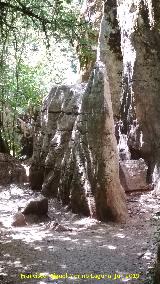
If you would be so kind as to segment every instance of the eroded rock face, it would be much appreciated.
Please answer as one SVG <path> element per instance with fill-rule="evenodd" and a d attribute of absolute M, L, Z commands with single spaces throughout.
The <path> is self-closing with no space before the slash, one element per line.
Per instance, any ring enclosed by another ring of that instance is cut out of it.
<path fill-rule="evenodd" d="M 114 134 L 114 130 L 113 115 L 111 105 L 110 93 L 107 76 L 103 62 L 97 62 L 87 86 L 83 84 L 71 87 L 65 86 L 53 88 L 51 92 L 44 102 L 42 110 L 42 131 L 38 141 L 39 145 L 34 152 L 34 158 L 31 170 L 31 185 L 34 189 L 35 182 L 32 183 L 35 174 L 36 178 L 41 175 L 41 168 L 44 173 L 44 178 L 42 186 L 42 192 L 46 195 L 60 198 L 64 204 L 69 204 L 73 212 L 78 212 L 88 216 L 94 216 L 102 220 L 124 220 L 126 216 L 126 209 L 124 192 L 120 184 L 118 172 L 118 158 L 116 142 Z M 39 176 L 37 170 L 40 169 Z"/>
<path fill-rule="evenodd" d="M 12 183 L 23 183 L 27 181 L 27 178 L 26 173 L 24 168 L 18 160 L 7 154 L 1 153 L 0 154 L 0 184 L 3 185 L 4 185 Z"/>
<path fill-rule="evenodd" d="M 120 177 L 121 183 L 126 192 L 143 191 L 151 190 L 150 189 L 150 188 L 146 181 L 147 171 L 147 167 L 144 161 L 145 160 L 139 159 L 141 160 L 131 160 L 121 161 L 120 164 Z"/>
<path fill-rule="evenodd" d="M 45 195 L 59 198 L 64 205 L 68 204 L 74 213 L 79 213 L 106 221 L 111 220 L 118 221 L 122 221 L 126 220 L 127 212 L 125 201 L 125 194 L 119 179 L 119 165 L 116 140 L 115 138 L 110 85 L 111 78 L 108 76 L 112 71 L 108 66 L 108 62 L 106 57 L 110 56 L 112 62 L 111 50 L 115 50 L 114 41 L 114 30 L 112 30 L 112 39 L 109 38 L 112 47 L 107 54 L 106 27 L 107 22 L 104 15 L 101 25 L 99 40 L 99 45 L 96 64 L 91 73 L 88 84 L 82 84 L 74 86 L 66 86 L 54 87 L 47 98 L 44 101 L 42 109 L 42 127 L 35 142 L 33 160 L 30 171 L 31 188 L 36 189 L 42 189 L 42 193 Z M 109 12 L 114 6 L 114 12 L 116 8 L 116 1 L 113 1 L 112 6 L 107 0 Z M 113 12 L 111 18 L 117 16 Z M 104 12 L 108 13 L 107 7 Z M 115 73 L 112 72 L 113 78 Z M 36 184 L 38 181 L 38 188 Z"/>
<path fill-rule="evenodd" d="M 105 57 L 104 61 L 107 69 L 109 81 L 111 95 L 113 111 L 114 119 L 119 118 L 120 112 L 120 108 L 121 104 L 120 100 L 121 98 L 122 84 L 123 63 L 123 59 L 121 49 L 121 33 L 119 25 L 117 18 L 117 1 L 115 0 L 111 0 L 109 1 L 105 1 L 104 6 L 104 14 L 102 23 L 101 27 L 102 31 L 101 30 L 101 35 L 104 39 L 100 38 L 100 43 L 105 47 L 104 50 L 101 46 L 101 54 L 103 51 Z M 103 45 L 103 41 L 105 41 L 105 44 Z"/>
<path fill-rule="evenodd" d="M 153 182 L 152 175 L 156 164 L 157 167 L 157 174 L 159 177 L 160 159 L 160 149 L 159 145 L 160 137 L 160 95 L 159 97 L 160 89 L 160 38 L 159 29 L 158 22 L 159 24 L 160 14 L 157 8 L 154 11 L 155 21 L 155 25 L 151 30 L 149 23 L 148 9 L 142 4 L 140 11 L 137 28 L 133 35 L 133 40 L 134 46 L 136 50 L 136 60 L 134 70 L 133 87 L 135 95 L 136 109 L 136 115 L 143 133 L 143 145 L 141 151 L 149 167 L 150 177 L 148 177 L 149 182 Z M 158 7 L 160 1 L 153 1 L 154 7 Z"/>
<path fill-rule="evenodd" d="M 88 81 L 96 60 L 96 53 L 98 47 L 98 53 L 104 54 L 104 62 L 107 68 L 111 94 L 114 119 L 119 118 L 120 114 L 120 109 L 121 105 L 120 101 L 121 97 L 122 82 L 123 64 L 123 59 L 121 49 L 121 33 L 117 18 L 117 1 L 115 0 L 105 1 L 105 3 L 99 0 L 87 0 L 86 4 L 86 8 L 83 12 L 85 19 L 90 21 L 93 29 L 95 33 L 95 37 L 94 39 L 95 43 L 92 47 L 92 52 L 94 52 L 95 56 L 90 57 L 86 64 L 85 68 L 82 68 L 82 82 Z M 93 41 L 93 34 L 87 36 Z"/>

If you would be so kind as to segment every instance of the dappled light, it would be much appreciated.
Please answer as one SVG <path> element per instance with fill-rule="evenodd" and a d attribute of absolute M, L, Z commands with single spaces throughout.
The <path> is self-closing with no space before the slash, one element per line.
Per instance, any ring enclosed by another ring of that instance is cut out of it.
<path fill-rule="evenodd" d="M 115 236 L 119 238 L 125 238 L 125 235 L 120 233 L 115 235 Z"/>
<path fill-rule="evenodd" d="M 27 177 L 29 177 L 29 172 L 30 166 L 23 164 L 22 164 L 25 169 Z"/>
<path fill-rule="evenodd" d="M 160 125 L 160 0 L 110 0 L 106 1 L 94 0 L 1 0 L 0 5 L 0 284 L 124 284 L 160 284 Z"/>
<path fill-rule="evenodd" d="M 153 234 L 153 230 L 147 233 L 148 223 L 146 223 L 146 228 L 141 225 L 141 220 L 148 216 L 149 219 L 153 217 L 153 213 L 157 212 L 156 201 L 152 193 L 143 195 L 139 194 L 127 196 L 129 207 L 134 204 L 131 214 L 130 221 L 125 224 L 119 225 L 111 223 L 107 224 L 88 217 L 84 218 L 70 212 L 57 201 L 52 198 L 49 203 L 49 213 L 50 221 L 45 221 L 33 222 L 24 227 L 11 227 L 11 220 L 14 214 L 18 209 L 19 206 L 24 207 L 27 201 L 31 200 L 36 193 L 31 192 L 27 186 L 21 187 L 13 185 L 1 189 L 0 195 L 1 205 L 1 241 L 0 248 L 3 253 L 3 257 L 0 262 L 2 266 L 1 271 L 6 278 L 10 273 L 16 280 L 16 284 L 21 283 L 29 283 L 29 280 L 19 280 L 20 273 L 43 273 L 47 278 L 33 283 L 52 283 L 51 278 L 49 276 L 52 272 L 62 274 L 67 272 L 75 274 L 92 273 L 99 274 L 103 272 L 121 275 L 126 275 L 130 273 L 140 273 L 141 277 L 145 277 L 144 268 L 151 264 L 153 259 L 153 248 L 150 250 L 147 244 L 150 239 L 150 234 Z M 56 219 L 63 225 L 72 228 L 72 231 L 57 232 L 49 226 L 50 222 Z M 127 268 L 123 273 L 116 270 L 116 265 L 123 267 L 126 262 Z M 81 283 L 73 277 L 68 277 L 66 283 Z M 121 283 L 132 283 L 133 279 L 129 278 L 121 277 Z M 56 279 L 57 283 L 63 283 L 62 279 Z M 132 261 L 128 262 L 129 255 L 132 255 Z M 133 214 L 136 207 L 139 213 Z M 85 278 L 83 283 L 90 283 Z M 110 267 L 108 267 L 108 257 L 110 260 Z"/>

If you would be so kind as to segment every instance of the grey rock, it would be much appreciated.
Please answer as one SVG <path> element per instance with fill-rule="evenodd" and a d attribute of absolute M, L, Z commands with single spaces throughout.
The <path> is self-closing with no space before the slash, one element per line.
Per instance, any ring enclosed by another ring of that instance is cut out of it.
<path fill-rule="evenodd" d="M 150 190 L 150 188 L 148 184 L 146 183 L 147 167 L 144 161 L 145 160 L 139 159 L 141 160 L 131 160 L 121 161 L 120 164 L 120 177 L 121 183 L 126 192 L 139 191 L 145 191 Z"/>
<path fill-rule="evenodd" d="M 79 84 L 72 86 L 59 86 L 52 88 L 51 92 L 44 100 L 42 108 L 41 124 L 41 128 L 35 139 L 33 159 L 30 171 L 30 181 L 32 189 L 42 189 L 42 193 L 47 196 L 57 197 L 62 201 L 63 205 L 68 205 L 74 213 L 79 213 L 106 221 L 111 220 L 121 221 L 126 219 L 127 213 L 124 190 L 122 189 L 119 178 L 119 167 L 117 147 L 114 130 L 114 126 L 110 87 L 108 74 L 106 70 L 106 59 L 104 55 L 105 33 L 103 27 L 101 30 L 99 53 L 97 57 L 97 61 L 89 79 L 88 84 Z M 39 180 L 42 180 L 40 185 Z M 38 182 L 38 187 L 35 187 Z"/>
<path fill-rule="evenodd" d="M 143 19 L 139 21 L 136 29 L 132 36 L 134 47 L 136 51 L 136 60 L 134 68 L 133 85 L 133 89 L 135 97 L 136 108 L 136 115 L 141 129 L 143 134 L 143 143 L 141 151 L 148 166 L 147 180 L 149 183 L 154 182 L 158 187 L 160 163 L 160 149 L 159 145 L 160 137 L 160 98 L 159 94 L 160 90 L 160 36 L 158 27 L 160 14 L 159 13 L 159 1 L 153 1 L 154 15 L 155 24 L 153 29 L 150 28 L 148 11 L 146 6 L 142 5 L 140 10 L 139 19 Z M 156 165 L 157 169 L 157 173 L 156 182 L 153 178 L 153 173 Z"/>

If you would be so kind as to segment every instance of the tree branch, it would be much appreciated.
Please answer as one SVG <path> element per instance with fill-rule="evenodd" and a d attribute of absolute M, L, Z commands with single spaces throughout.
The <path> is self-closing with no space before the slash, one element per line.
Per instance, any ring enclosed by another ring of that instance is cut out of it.
<path fill-rule="evenodd" d="M 6 8 L 10 8 L 14 11 L 18 11 L 23 15 L 28 16 L 32 19 L 36 19 L 42 23 L 49 24 L 51 24 L 51 20 L 50 22 L 47 18 L 39 16 L 39 15 L 35 13 L 29 8 L 24 5 L 18 0 L 17 1 L 19 5 L 18 7 L 18 5 L 14 5 L 10 3 L 4 2 L 0 2 L 0 10 Z"/>

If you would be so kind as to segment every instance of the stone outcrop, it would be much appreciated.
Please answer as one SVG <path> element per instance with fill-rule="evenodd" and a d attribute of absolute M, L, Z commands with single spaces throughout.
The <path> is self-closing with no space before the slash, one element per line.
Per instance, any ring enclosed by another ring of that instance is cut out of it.
<path fill-rule="evenodd" d="M 149 19 L 148 10 L 145 5 L 141 5 L 138 21 L 137 27 L 133 35 L 133 43 L 136 50 L 136 60 L 134 68 L 133 86 L 135 97 L 136 111 L 136 115 L 142 131 L 143 135 L 143 145 L 141 151 L 144 158 L 147 163 L 149 168 L 148 173 L 148 181 L 151 182 L 155 181 L 158 185 L 159 175 L 160 149 L 159 145 L 160 137 L 160 95 L 159 97 L 160 89 L 160 42 L 159 23 L 160 15 L 158 7 L 160 1 L 153 1 L 155 23 L 151 30 Z M 152 175 L 156 165 L 157 172 L 156 170 L 156 176 L 153 181 Z"/>
<path fill-rule="evenodd" d="M 131 160 L 121 161 L 120 164 L 120 177 L 121 183 L 125 191 L 126 192 L 145 191 L 152 189 L 149 186 L 146 181 L 147 171 L 147 167 L 143 159 L 138 159 L 140 160 Z"/>
<path fill-rule="evenodd" d="M 12 183 L 22 183 L 27 182 L 27 178 L 25 169 L 24 168 L 21 164 L 20 161 L 13 157 L 7 154 L 1 153 L 0 154 L 0 184 L 3 185 L 4 185 Z"/>
<path fill-rule="evenodd" d="M 65 204 L 69 204 L 73 212 L 78 212 L 88 216 L 94 216 L 102 220 L 116 220 L 120 221 L 125 219 L 127 214 L 125 203 L 125 197 L 124 192 L 120 184 L 118 172 L 118 158 L 116 142 L 114 134 L 114 127 L 110 96 L 109 86 L 104 65 L 102 62 L 98 62 L 93 71 L 87 87 L 84 84 L 70 87 L 66 86 L 58 87 L 53 88 L 50 94 L 44 101 L 42 111 L 42 128 L 41 132 L 38 136 L 34 152 L 33 160 L 30 172 L 31 182 L 32 189 L 42 189 L 43 194 L 54 197 L 58 197 Z M 41 180 L 41 187 L 35 187 L 38 179 Z"/>
<path fill-rule="evenodd" d="M 107 1 L 103 4 L 101 0 L 87 0 L 86 9 L 82 12 L 86 20 L 90 22 L 95 35 L 93 40 L 93 34 L 88 34 L 89 39 L 94 42 L 94 46 L 92 46 L 92 51 L 95 56 L 90 57 L 86 65 L 82 69 L 82 82 L 85 82 L 89 80 L 90 74 L 94 66 L 96 60 L 96 56 L 97 48 L 98 46 L 99 52 L 104 53 L 105 60 L 105 64 L 107 68 L 111 95 L 112 99 L 112 103 L 114 118 L 116 121 L 120 114 L 120 103 L 122 84 L 123 62 L 122 54 L 121 49 L 121 33 L 117 18 L 117 4 L 116 0 Z M 99 33 L 101 33 L 101 39 L 99 37 Z M 102 46 L 105 46 L 105 49 L 103 50 Z M 100 39 L 98 44 L 98 37 Z M 102 12 L 104 8 L 104 13 Z"/>
<path fill-rule="evenodd" d="M 115 121 L 118 117 L 119 120 L 121 103 L 120 101 L 121 99 L 122 83 L 123 63 L 123 59 L 121 49 L 121 33 L 117 17 L 117 2 L 116 0 L 112 0 L 110 1 L 105 1 L 104 6 L 104 14 L 101 26 L 101 38 L 99 39 L 100 45 L 100 52 L 105 54 L 104 55 L 104 59 L 108 74 L 109 83 L 111 95 L 113 112 L 114 117 Z M 104 43 L 103 45 L 103 41 L 105 41 Z"/>
<path fill-rule="evenodd" d="M 46 198 L 42 198 L 41 200 L 37 200 L 31 201 L 29 203 L 25 208 L 22 213 L 25 215 L 33 214 L 36 215 L 40 216 L 42 215 L 46 215 L 48 212 L 48 199 Z"/>
<path fill-rule="evenodd" d="M 119 181 L 118 172 L 118 156 L 114 132 L 113 113 L 112 115 L 109 87 L 107 77 L 103 63 L 99 61 L 93 71 L 88 85 L 85 91 L 85 85 L 81 85 L 69 87 L 65 86 L 53 88 L 50 94 L 44 101 L 42 111 L 42 131 L 35 149 L 31 169 L 31 185 L 34 190 L 38 178 L 41 178 L 43 172 L 42 192 L 46 195 L 60 198 L 64 204 L 69 204 L 73 212 L 77 212 L 82 213 L 88 216 L 94 216 L 102 220 L 121 220 L 126 218 L 125 196 Z"/>
<path fill-rule="evenodd" d="M 32 189 L 42 190 L 43 195 L 59 198 L 64 205 L 68 204 L 74 213 L 81 213 L 87 216 L 95 217 L 100 220 L 122 221 L 126 220 L 127 214 L 124 191 L 120 183 L 119 176 L 119 165 L 116 140 L 114 130 L 114 126 L 110 86 L 111 78 L 109 78 L 108 63 L 105 52 L 107 47 L 106 34 L 106 20 L 104 16 L 102 21 L 97 59 L 96 63 L 92 71 L 87 85 L 83 84 L 72 86 L 66 86 L 54 87 L 44 101 L 42 107 L 41 128 L 35 140 L 34 147 L 33 159 L 30 171 L 30 181 Z M 113 37 L 111 41 L 114 45 Z M 106 7 L 105 14 L 108 11 Z M 116 63 L 112 62 L 113 66 Z"/>

